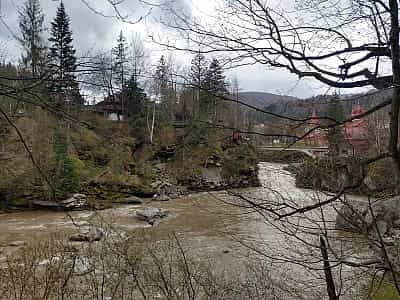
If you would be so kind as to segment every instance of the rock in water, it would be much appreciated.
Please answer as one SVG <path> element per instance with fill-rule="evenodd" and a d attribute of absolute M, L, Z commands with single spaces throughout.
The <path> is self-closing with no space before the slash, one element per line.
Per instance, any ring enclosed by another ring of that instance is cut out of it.
<path fill-rule="evenodd" d="M 398 196 L 393 198 L 376 201 L 371 204 L 373 215 L 367 201 L 350 201 L 342 206 L 338 213 L 336 220 L 336 228 L 342 230 L 369 231 L 376 231 L 375 221 L 381 234 L 388 234 L 400 224 L 400 197 Z"/>
<path fill-rule="evenodd" d="M 82 210 L 86 208 L 87 206 L 87 199 L 86 195 L 82 194 L 74 194 L 69 198 L 64 200 L 58 201 L 32 201 L 33 205 L 39 208 L 49 209 L 54 210 Z"/>
<path fill-rule="evenodd" d="M 103 239 L 105 235 L 104 231 L 100 228 L 96 227 L 91 227 L 90 229 L 83 232 L 77 233 L 71 236 L 70 236 L 69 240 L 71 241 L 80 242 L 90 242 L 99 241 Z"/>
<path fill-rule="evenodd" d="M 8 246 L 13 247 L 21 247 L 26 245 L 27 243 L 24 241 L 12 241 L 14 242 L 10 242 L 8 245 Z"/>
<path fill-rule="evenodd" d="M 147 207 L 139 211 L 138 209 L 136 212 L 136 217 L 140 220 L 145 221 L 152 225 L 153 225 L 156 220 L 159 220 L 168 216 L 170 215 L 169 211 L 161 208 Z"/>
<path fill-rule="evenodd" d="M 131 196 L 129 197 L 120 199 L 113 201 L 113 203 L 126 204 L 143 204 L 143 199 L 140 198 L 135 196 Z"/>
<path fill-rule="evenodd" d="M 77 210 L 84 209 L 87 205 L 87 199 L 86 195 L 82 194 L 73 194 L 71 197 L 65 200 L 60 201 L 60 205 L 65 209 L 70 210 Z"/>
<path fill-rule="evenodd" d="M 368 207 L 368 203 L 364 201 L 347 201 L 338 211 L 336 219 L 336 229 L 348 231 L 354 231 L 359 232 L 365 230 L 365 216 L 367 213 Z"/>

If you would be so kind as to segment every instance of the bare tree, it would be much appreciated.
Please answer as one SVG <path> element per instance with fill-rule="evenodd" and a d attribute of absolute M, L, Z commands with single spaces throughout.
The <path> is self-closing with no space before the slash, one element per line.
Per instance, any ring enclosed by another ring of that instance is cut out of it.
<path fill-rule="evenodd" d="M 400 82 L 398 15 L 398 1 L 312 1 L 288 3 L 283 7 L 274 5 L 262 0 L 234 0 L 218 3 L 215 14 L 209 15 L 206 22 L 189 19 L 173 11 L 177 21 L 166 23 L 167 27 L 176 29 L 184 38 L 195 46 L 179 46 L 183 43 L 158 42 L 173 49 L 196 52 L 200 44 L 203 53 L 224 53 L 228 55 L 230 65 L 259 64 L 269 67 L 285 69 L 301 78 L 313 78 L 329 86 L 339 88 L 374 87 L 378 89 L 392 88 L 390 139 L 388 150 L 396 168 L 396 179 L 400 184 L 400 160 L 398 147 L 400 94 L 398 86 Z M 355 28 L 359 29 L 358 35 L 353 32 Z"/>

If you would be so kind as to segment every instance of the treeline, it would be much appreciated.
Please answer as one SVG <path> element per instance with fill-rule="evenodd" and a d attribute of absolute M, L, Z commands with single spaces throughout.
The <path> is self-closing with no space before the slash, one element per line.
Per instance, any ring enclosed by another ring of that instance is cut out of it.
<path fill-rule="evenodd" d="M 127 132 L 132 140 L 132 148 L 136 149 L 138 145 L 148 145 L 154 149 L 172 145 L 184 152 L 188 148 L 198 145 L 209 145 L 211 150 L 220 148 L 222 142 L 230 137 L 233 129 L 243 128 L 245 123 L 242 113 L 233 102 L 225 102 L 224 98 L 237 98 L 238 82 L 231 83 L 226 79 L 221 63 L 215 58 L 210 59 L 201 54 L 194 55 L 190 66 L 181 66 L 174 62 L 173 58 L 162 55 L 155 65 L 151 63 L 148 52 L 139 36 L 133 36 L 129 43 L 121 30 L 114 48 L 78 56 L 74 47 L 70 20 L 63 2 L 58 6 L 56 14 L 50 25 L 50 35 L 46 42 L 44 16 L 39 0 L 27 0 L 19 12 L 20 43 L 23 51 L 18 65 L 7 63 L 4 57 L 0 66 L 0 85 L 2 91 L 0 105 L 1 112 L 0 151 L 24 155 L 16 150 L 13 142 L 25 142 L 28 153 L 24 159 L 30 158 L 31 168 L 21 164 L 16 166 L 13 175 L 15 182 L 5 180 L 3 186 L 9 187 L 26 181 L 52 198 L 64 198 L 69 194 L 80 190 L 80 163 L 77 159 L 76 138 L 74 131 L 80 123 L 87 125 L 88 114 L 115 113 L 123 126 L 128 126 Z M 183 128 L 180 138 L 176 137 L 175 123 L 181 123 Z M 15 131 L 15 122 L 21 130 L 22 135 Z"/>

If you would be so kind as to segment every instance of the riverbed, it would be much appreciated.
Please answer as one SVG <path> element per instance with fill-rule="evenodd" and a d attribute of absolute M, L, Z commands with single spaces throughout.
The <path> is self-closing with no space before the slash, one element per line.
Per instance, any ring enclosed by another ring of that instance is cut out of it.
<path fill-rule="evenodd" d="M 0 262 L 26 244 L 45 239 L 52 234 L 68 236 L 77 231 L 79 226 L 89 224 L 111 228 L 115 231 L 133 235 L 143 232 L 156 240 L 166 240 L 175 234 L 182 242 L 187 252 L 199 259 L 210 259 L 217 270 L 229 271 L 238 270 L 238 262 L 257 261 L 267 262 L 274 277 L 286 282 L 289 289 L 294 289 L 306 299 L 323 299 L 324 290 L 322 264 L 318 247 L 319 233 L 324 232 L 333 239 L 332 247 L 343 248 L 344 243 L 354 237 L 340 236 L 334 231 L 335 209 L 334 205 L 329 205 L 318 211 L 281 219 L 280 217 L 296 208 L 306 206 L 317 201 L 322 201 L 330 196 L 324 193 L 296 188 L 293 176 L 284 169 L 284 164 L 260 163 L 259 172 L 261 187 L 229 191 L 201 193 L 166 202 L 146 202 L 140 205 L 124 205 L 97 212 L 85 211 L 67 213 L 63 212 L 38 211 L 20 212 L 0 215 Z M 171 212 L 170 216 L 154 226 L 135 218 L 135 211 L 147 206 L 163 208 Z M 354 289 L 345 290 L 345 299 L 353 299 Z M 348 288 L 347 284 L 341 277 L 342 288 Z M 351 250 L 347 243 L 346 250 Z"/>

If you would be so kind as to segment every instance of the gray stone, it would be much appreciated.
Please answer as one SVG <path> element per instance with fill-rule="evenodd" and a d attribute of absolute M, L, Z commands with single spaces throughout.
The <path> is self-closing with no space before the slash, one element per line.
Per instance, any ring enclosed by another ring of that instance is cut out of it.
<path fill-rule="evenodd" d="M 113 201 L 114 203 L 125 204 L 143 204 L 143 199 L 134 196 L 130 196 L 130 197 L 120 199 Z"/>
<path fill-rule="evenodd" d="M 146 207 L 146 208 L 139 210 L 136 211 L 136 217 L 140 220 L 148 222 L 148 223 L 153 225 L 155 221 L 162 219 L 168 216 L 169 216 L 169 211 L 165 209 L 159 208 L 150 207 Z"/>
<path fill-rule="evenodd" d="M 50 201 L 36 200 L 32 202 L 34 206 L 41 208 L 56 209 L 60 207 L 59 203 L 58 203 L 54 201 Z"/>
<path fill-rule="evenodd" d="M 394 220 L 393 225 L 394 228 L 400 228 L 400 219 L 396 219 L 398 220 Z"/>
<path fill-rule="evenodd" d="M 155 188 L 159 187 L 162 183 L 162 181 L 155 181 L 151 183 L 151 187 L 154 188 Z"/>
<path fill-rule="evenodd" d="M 382 220 L 378 220 L 376 223 L 376 227 L 375 226 L 374 224 L 373 226 L 374 228 L 372 229 L 376 230 L 376 228 L 377 227 L 379 231 L 381 234 L 385 234 L 388 233 L 389 228 L 388 227 L 388 223 L 386 221 Z"/>
<path fill-rule="evenodd" d="M 82 194 L 73 194 L 70 198 L 60 201 L 60 205 L 64 208 L 70 210 L 75 210 L 84 209 L 87 205 L 87 199 L 86 195 Z"/>
<path fill-rule="evenodd" d="M 74 269 L 74 273 L 78 275 L 84 275 L 94 271 L 94 264 L 92 259 L 88 257 L 83 256 L 79 256 L 75 258 Z"/>
<path fill-rule="evenodd" d="M 167 164 L 165 163 L 157 163 L 159 164 L 155 164 L 154 167 L 156 169 L 159 171 L 165 171 L 167 168 Z"/>
<path fill-rule="evenodd" d="M 342 230 L 357 231 L 357 232 L 362 231 L 366 228 L 365 219 L 364 221 L 368 208 L 367 202 L 361 201 L 347 201 L 338 211 L 336 219 L 336 229 Z"/>
<path fill-rule="evenodd" d="M 158 195 L 152 200 L 157 201 L 168 201 L 172 199 L 167 195 L 164 193 L 160 195 Z M 173 196 L 170 197 L 174 198 Z"/>
<path fill-rule="evenodd" d="M 14 242 L 10 242 L 8 245 L 8 246 L 13 247 L 21 247 L 26 245 L 26 242 L 24 241 L 12 241 Z"/>
<path fill-rule="evenodd" d="M 69 238 L 70 241 L 81 242 L 90 242 L 98 241 L 102 240 L 105 236 L 105 235 L 104 231 L 100 228 L 96 227 L 91 227 L 90 229 L 85 231 L 74 234 Z"/>
<path fill-rule="evenodd" d="M 39 208 L 52 209 L 73 210 L 81 210 L 86 208 L 87 206 L 87 199 L 86 195 L 82 194 L 74 194 L 69 198 L 64 200 L 58 201 L 43 201 L 37 200 L 32 202 L 34 206 L 38 207 Z"/>
<path fill-rule="evenodd" d="M 343 230 L 354 230 L 359 231 L 366 230 L 370 232 L 372 231 L 376 231 L 375 220 L 379 231 L 382 235 L 390 233 L 394 227 L 398 227 L 400 223 L 400 196 L 392 198 L 376 201 L 371 204 L 371 210 L 369 207 L 367 201 L 351 201 L 344 205 L 338 212 L 336 220 L 336 228 Z"/>
<path fill-rule="evenodd" d="M 378 189 L 374 181 L 371 177 L 372 176 L 366 176 L 364 180 L 363 181 L 364 185 L 371 191 L 377 191 Z"/>

